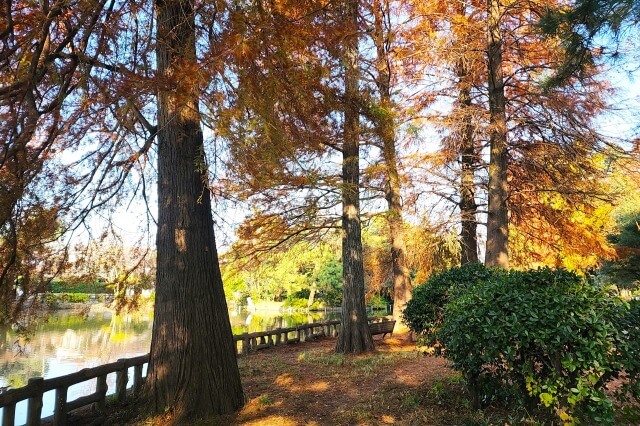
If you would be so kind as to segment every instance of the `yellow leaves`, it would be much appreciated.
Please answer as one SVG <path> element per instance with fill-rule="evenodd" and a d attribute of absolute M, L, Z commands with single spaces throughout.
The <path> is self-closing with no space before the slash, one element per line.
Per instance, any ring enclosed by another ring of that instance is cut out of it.
<path fill-rule="evenodd" d="M 574 419 L 571 415 L 569 415 L 564 409 L 560 409 L 556 411 L 558 416 L 559 417 L 565 426 L 571 425 L 575 424 Z"/>

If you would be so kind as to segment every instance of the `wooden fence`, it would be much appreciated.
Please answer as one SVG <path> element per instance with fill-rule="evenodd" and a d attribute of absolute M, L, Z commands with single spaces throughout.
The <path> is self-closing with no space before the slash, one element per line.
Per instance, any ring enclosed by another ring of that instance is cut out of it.
<path fill-rule="evenodd" d="M 121 359 L 115 362 L 92 368 L 87 368 L 71 374 L 49 379 L 38 377 L 29 379 L 28 384 L 21 388 L 13 389 L 0 393 L 0 408 L 3 408 L 2 426 L 15 426 L 15 408 L 17 403 L 27 400 L 27 426 L 40 425 L 44 392 L 55 391 L 55 404 L 53 417 L 47 419 L 57 426 L 66 425 L 68 413 L 91 404 L 99 411 L 105 410 L 108 387 L 106 375 L 116 373 L 115 399 L 120 402 L 125 400 L 129 391 L 135 395 L 139 392 L 145 379 L 142 374 L 144 364 L 149 363 L 149 354 L 133 358 Z M 309 340 L 323 336 L 337 336 L 340 320 L 332 320 L 267 331 L 234 335 L 239 354 L 245 355 L 250 352 L 275 346 Z M 95 393 L 80 397 L 72 401 L 66 401 L 69 387 L 97 378 Z M 133 386 L 127 389 L 129 367 L 134 369 Z"/>

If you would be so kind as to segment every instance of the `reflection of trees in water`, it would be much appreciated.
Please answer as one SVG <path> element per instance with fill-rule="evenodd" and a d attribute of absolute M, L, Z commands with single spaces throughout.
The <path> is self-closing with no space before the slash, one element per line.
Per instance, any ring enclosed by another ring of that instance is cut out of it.
<path fill-rule="evenodd" d="M 43 375 L 46 373 L 42 360 L 35 358 L 22 358 L 18 360 L 8 358 L 4 358 L 0 363 L 0 383 L 2 387 L 15 388 L 21 387 L 26 385 L 29 378 Z"/>
<path fill-rule="evenodd" d="M 10 328 L 0 328 L 0 387 L 10 386 L 17 387 L 23 386 L 29 378 L 38 376 L 51 377 L 61 373 L 48 370 L 60 365 L 75 366 L 79 369 L 102 364 L 127 356 L 132 353 L 144 353 L 148 351 L 150 341 L 151 317 L 149 313 L 137 313 L 133 315 L 116 316 L 108 312 L 85 316 L 58 312 L 47 321 L 33 321 L 29 326 L 31 331 L 27 338 L 22 338 L 18 330 Z"/>
<path fill-rule="evenodd" d="M 23 387 L 29 378 L 39 376 L 50 377 L 61 374 L 51 370 L 62 364 L 69 365 L 76 365 L 77 369 L 106 363 L 136 352 L 145 353 L 149 349 L 152 314 L 141 312 L 123 315 L 114 315 L 109 312 L 90 314 L 84 317 L 66 312 L 58 312 L 47 320 L 34 321 L 29 325 L 30 334 L 25 334 L 20 342 L 22 353 L 15 352 L 14 344 L 20 335 L 17 330 L 0 326 L 0 386 Z M 276 312 L 255 312 L 249 319 L 246 312 L 232 312 L 232 330 L 235 334 L 291 327 L 301 324 L 336 318 L 336 314 L 314 313 L 299 313 L 283 314 Z"/>

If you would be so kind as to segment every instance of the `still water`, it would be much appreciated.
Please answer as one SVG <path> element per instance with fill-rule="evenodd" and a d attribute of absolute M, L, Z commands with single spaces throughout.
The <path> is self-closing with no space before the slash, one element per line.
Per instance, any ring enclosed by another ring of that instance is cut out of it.
<path fill-rule="evenodd" d="M 83 313 L 60 311 L 53 313 L 49 318 L 32 322 L 26 329 L 0 328 L 0 387 L 18 388 L 26 385 L 29 378 L 36 377 L 52 378 L 72 373 L 84 368 L 93 367 L 118 360 L 148 353 L 150 347 L 153 312 L 141 312 L 117 315 L 94 304 L 91 310 Z M 248 313 L 244 310 L 230 312 L 233 334 L 267 330 L 335 318 L 338 313 L 284 314 L 277 312 L 262 312 Z M 95 388 L 95 380 L 69 387 L 68 400 L 92 393 Z M 44 394 L 42 416 L 47 417 L 53 413 L 54 403 L 54 391 Z M 26 400 L 16 405 L 16 424 L 26 423 Z M 115 373 L 107 377 L 110 393 L 114 393 Z"/>

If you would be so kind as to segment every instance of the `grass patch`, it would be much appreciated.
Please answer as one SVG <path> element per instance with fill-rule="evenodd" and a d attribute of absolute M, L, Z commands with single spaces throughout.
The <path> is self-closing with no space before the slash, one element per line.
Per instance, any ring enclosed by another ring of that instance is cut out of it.
<path fill-rule="evenodd" d="M 270 406 L 274 404 L 274 402 L 271 397 L 267 394 L 262 394 L 258 399 L 258 405 L 262 408 Z"/>

